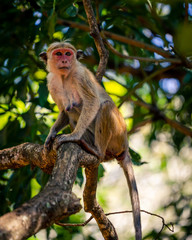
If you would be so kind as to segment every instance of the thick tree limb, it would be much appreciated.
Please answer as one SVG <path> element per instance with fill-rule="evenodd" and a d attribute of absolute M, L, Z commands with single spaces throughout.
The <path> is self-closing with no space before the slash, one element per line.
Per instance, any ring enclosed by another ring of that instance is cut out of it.
<path fill-rule="evenodd" d="M 18 146 L 3 150 L 0 151 L 0 169 L 17 168 L 31 164 L 40 167 L 48 172 L 53 168 L 51 176 L 43 191 L 23 205 L 15 210 L 0 217 L 0 239 L 7 240 L 16 240 L 25 239 L 36 233 L 41 229 L 49 226 L 63 218 L 79 211 L 81 207 L 79 200 L 72 192 L 72 187 L 75 180 L 78 167 L 82 166 L 86 167 L 86 173 L 87 181 L 84 193 L 85 210 L 90 212 L 96 220 L 101 231 L 105 239 L 118 239 L 115 229 L 104 213 L 102 209 L 96 200 L 97 176 L 97 172 L 99 161 L 96 157 L 85 152 L 76 144 L 72 143 L 63 144 L 58 151 L 56 159 L 56 155 L 54 151 L 45 157 L 42 145 L 26 143 Z M 48 161 L 44 164 L 42 163 L 47 156 Z M 47 162 L 51 160 L 50 164 Z M 55 161 L 55 166 L 53 167 Z"/>
<path fill-rule="evenodd" d="M 75 144 L 67 143 L 60 148 L 58 152 L 57 158 L 52 174 L 47 184 L 42 192 L 41 192 L 27 203 L 24 204 L 20 207 L 12 212 L 6 214 L 0 218 L 0 239 L 7 240 L 14 240 L 25 239 L 39 231 L 40 229 L 45 228 L 51 225 L 56 221 L 62 218 L 78 212 L 81 208 L 79 201 L 75 195 L 71 193 L 72 187 L 76 177 L 76 173 L 79 166 L 79 160 L 78 153 L 82 150 Z M 35 143 L 30 145 L 28 142 L 27 146 L 24 144 L 18 147 L 21 153 L 22 161 L 25 165 L 27 161 L 25 161 L 30 153 L 30 147 L 34 148 Z M 36 159 L 41 159 L 42 150 L 42 146 L 36 145 L 36 151 L 34 155 Z M 12 148 L 10 151 L 12 150 L 14 155 L 19 159 L 19 152 Z M 10 152 L 7 151 L 9 156 Z M 21 166 L 21 161 L 19 165 Z"/>
<path fill-rule="evenodd" d="M 80 211 L 81 207 L 79 200 L 74 194 L 71 194 L 63 192 L 62 195 L 58 185 L 54 187 L 45 188 L 41 193 L 32 199 L 27 203 L 24 204 L 20 207 L 15 210 L 0 217 L 0 239 L 5 240 L 17 240 L 26 239 L 36 233 L 41 229 L 52 225 L 56 221 L 61 218 L 66 217 L 79 211 Z"/>
<path fill-rule="evenodd" d="M 30 164 L 33 166 L 36 166 L 40 168 L 45 172 L 50 174 L 52 171 L 56 158 L 56 153 L 52 151 L 51 151 L 49 155 L 46 156 L 43 151 L 43 146 L 38 144 L 29 143 L 25 143 L 20 145 L 6 149 L 2 150 L 0 150 L 0 170 L 11 169 L 15 169 L 23 167 Z"/>
<path fill-rule="evenodd" d="M 53 150 L 49 152 L 50 153 L 46 155 L 43 150 L 43 145 L 36 144 L 32 143 L 24 143 L 13 147 L 1 150 L 0 151 L 0 170 L 13 169 L 15 169 L 23 167 L 29 165 L 35 166 L 40 168 L 45 172 L 50 174 L 52 172 L 56 159 L 56 152 Z M 79 162 L 80 166 L 85 167 L 93 166 L 98 165 L 98 161 L 96 157 L 92 155 L 88 154 L 80 148 L 79 145 L 75 144 L 75 146 L 79 147 L 78 153 Z"/>

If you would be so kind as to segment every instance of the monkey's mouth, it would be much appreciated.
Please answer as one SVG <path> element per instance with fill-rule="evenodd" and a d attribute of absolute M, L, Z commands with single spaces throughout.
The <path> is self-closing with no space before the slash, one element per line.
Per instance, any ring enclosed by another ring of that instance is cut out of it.
<path fill-rule="evenodd" d="M 67 69 L 68 71 L 69 67 L 63 66 L 64 67 L 59 67 L 59 69 L 63 69 L 66 70 Z"/>

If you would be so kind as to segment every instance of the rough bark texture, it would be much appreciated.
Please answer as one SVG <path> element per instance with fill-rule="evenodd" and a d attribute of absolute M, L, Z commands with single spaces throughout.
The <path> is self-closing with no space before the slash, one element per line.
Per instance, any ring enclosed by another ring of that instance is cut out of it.
<path fill-rule="evenodd" d="M 84 192 L 84 198 L 85 210 L 91 213 L 95 219 L 105 239 L 118 239 L 115 229 L 104 213 L 96 199 L 97 175 L 98 166 L 100 162 L 96 157 L 83 151 L 76 143 L 65 143 L 59 148 L 56 158 L 56 154 L 53 150 L 46 156 L 43 150 L 43 146 L 37 144 L 25 143 L 20 145 L 0 151 L 0 170 L 9 168 L 13 169 L 23 167 L 29 164 L 40 167 L 44 171 L 52 173 L 48 182 L 44 189 L 36 196 L 15 210 L 0 217 L 0 239 L 5 240 L 15 240 L 26 239 L 40 230 L 49 226 L 65 217 L 80 211 L 81 207 L 79 200 L 72 192 L 73 184 L 76 178 L 77 171 L 79 166 L 82 166 L 86 168 L 86 184 Z"/>
<path fill-rule="evenodd" d="M 49 174 L 51 173 L 56 159 L 56 154 L 53 150 L 47 155 L 44 154 L 43 147 L 42 145 L 30 143 L 24 143 L 22 144 L 17 146 L 2 150 L 0 150 L 0 170 L 11 169 L 15 169 L 31 164 L 32 166 L 36 166 L 40 168 L 45 172 Z"/>
<path fill-rule="evenodd" d="M 86 168 L 85 172 L 86 176 L 86 183 L 83 195 L 84 203 L 84 207 L 85 211 L 90 212 L 96 221 L 103 236 L 105 240 L 117 240 L 118 238 L 116 231 L 113 225 L 110 221 L 106 216 L 103 210 L 99 204 L 96 199 L 97 180 L 98 172 L 98 167 L 94 167 L 96 168 Z"/>
<path fill-rule="evenodd" d="M 79 200 L 71 191 L 76 177 L 77 170 L 79 166 L 78 152 L 82 150 L 75 144 L 68 143 L 59 148 L 57 159 L 53 171 L 49 180 L 42 192 L 41 192 L 31 200 L 12 212 L 6 214 L 0 218 L 0 239 L 9 240 L 25 239 L 39 231 L 40 229 L 45 228 L 62 218 L 78 212 L 81 208 Z M 37 163 L 41 162 L 43 154 L 42 151 L 42 146 L 27 143 L 14 148 L 8 149 L 3 151 L 4 153 L 3 164 L 5 167 L 5 152 L 15 160 L 21 156 L 22 161 L 15 165 L 17 166 L 26 165 L 28 159 L 30 154 L 31 148 L 36 149 L 36 153 L 32 152 L 35 159 L 39 160 Z M 14 167 L 16 162 L 12 162 Z M 32 162 L 35 163 L 34 159 Z"/>

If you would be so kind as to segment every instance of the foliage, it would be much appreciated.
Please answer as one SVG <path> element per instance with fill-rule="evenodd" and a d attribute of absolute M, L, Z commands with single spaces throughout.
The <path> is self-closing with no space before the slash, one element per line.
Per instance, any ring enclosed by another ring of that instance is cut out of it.
<path fill-rule="evenodd" d="M 38 56 L 41 51 L 45 50 L 48 44 L 55 40 L 70 39 L 77 49 L 82 49 L 86 52 L 83 61 L 93 72 L 97 69 L 99 57 L 93 40 L 87 31 L 83 30 L 68 22 L 61 22 L 64 20 L 87 25 L 85 12 L 82 1 L 57 0 L 40 0 L 36 1 L 26 0 L 18 0 L 12 1 L 2 0 L 0 14 L 0 77 L 1 81 L 0 94 L 0 143 L 1 149 L 13 146 L 28 141 L 42 144 L 57 116 L 58 110 L 48 92 L 46 85 L 46 70 Z M 175 120 L 190 130 L 192 115 L 192 100 L 191 96 L 192 82 L 192 71 L 185 65 L 174 65 L 169 71 L 164 70 L 173 63 L 163 62 L 161 63 L 126 59 L 121 58 L 110 51 L 108 67 L 102 83 L 120 109 L 126 119 L 128 133 L 131 134 L 147 124 L 151 124 L 151 132 L 144 138 L 150 148 L 154 142 L 159 139 L 161 133 L 167 136 L 166 141 L 179 153 L 185 145 L 191 146 L 191 138 L 181 131 L 173 124 Z M 192 5 L 186 1 L 173 1 L 169 0 L 159 1 L 127 1 L 123 0 L 117 1 L 107 0 L 109 1 L 94 1 L 93 6 L 97 13 L 98 22 L 101 29 L 110 32 L 135 40 L 161 48 L 173 55 L 179 56 L 183 61 L 190 60 L 192 52 L 191 42 L 192 34 L 191 26 L 192 16 Z M 47 178 L 39 169 L 32 169 L 28 167 L 15 171 L 0 171 L 0 196 L 1 202 L 0 215 L 11 210 L 26 201 L 43 187 Z M 163 57 L 153 51 L 148 51 L 123 42 L 119 39 L 115 41 L 112 37 L 107 39 L 115 49 L 124 55 L 137 56 L 148 58 L 162 59 Z M 182 212 L 189 202 L 191 198 L 182 192 L 177 199 L 172 199 L 166 208 L 173 207 L 177 217 L 175 222 L 179 225 Z M 64 230 L 56 226 L 57 238 L 72 239 L 72 234 L 82 230 Z M 176 233 L 169 239 L 186 239 L 192 227 L 191 217 L 185 226 L 181 226 L 183 233 L 182 238 Z M 136 164 L 140 166 L 143 162 L 138 154 L 131 150 L 131 155 Z M 81 186 L 83 182 L 83 171 L 79 168 L 77 182 Z M 178 207 L 183 200 L 186 204 L 182 209 Z M 128 104 L 130 111 L 125 110 L 123 103 Z M 100 176 L 102 178 L 104 169 L 100 167 Z M 154 238 L 154 231 L 147 235 Z M 167 166 L 163 164 L 162 171 L 166 170 Z M 178 196 L 180 188 L 174 193 Z"/>

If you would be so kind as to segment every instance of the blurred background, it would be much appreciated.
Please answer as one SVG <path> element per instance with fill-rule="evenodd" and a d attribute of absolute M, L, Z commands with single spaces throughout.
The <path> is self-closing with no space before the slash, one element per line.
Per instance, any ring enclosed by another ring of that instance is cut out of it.
<path fill-rule="evenodd" d="M 109 59 L 102 85 L 111 96 L 125 118 L 133 163 L 140 195 L 141 209 L 157 214 L 163 217 L 168 225 L 171 221 L 174 225 L 174 233 L 165 228 L 158 236 L 162 226 L 162 219 L 142 212 L 142 223 L 144 239 L 159 239 L 192 240 L 192 149 L 191 142 L 192 130 L 191 126 L 192 116 L 192 73 L 189 64 L 192 54 L 192 5 L 190 1 L 152 0 L 142 1 L 138 0 L 130 1 L 97 0 L 92 2 L 99 28 L 103 30 L 108 41 L 114 49 L 125 56 L 135 56 L 145 58 L 139 61 L 136 57 L 132 59 L 122 58 L 109 49 Z M 39 53 L 45 50 L 51 42 L 69 38 L 76 48 L 84 50 L 84 59 L 80 61 L 87 66 L 91 71 L 96 72 L 99 58 L 93 39 L 89 34 L 88 25 L 82 1 L 56 0 L 15 0 L 11 1 L 1 0 L 0 9 L 0 149 L 11 147 L 26 142 L 30 142 L 43 144 L 51 126 L 57 118 L 58 110 L 47 90 L 46 71 L 44 64 L 39 60 Z M 36 195 L 46 183 L 49 176 L 37 169 L 32 169 L 28 166 L 18 170 L 0 171 L 0 215 L 12 210 Z M 126 210 L 131 210 L 127 185 L 119 165 L 116 161 L 100 165 L 98 191 L 97 195 L 99 202 L 106 212 L 114 212 Z M 36 239 L 96 240 L 103 239 L 93 219 L 86 227 L 63 228 L 55 225 L 28 239 L 32 240 Z M 120 239 L 130 240 L 134 238 L 134 233 L 131 213 L 108 216 L 114 224 Z M 84 169 L 79 169 L 74 191 L 81 199 L 84 183 Z M 83 211 L 63 221 L 67 222 L 84 222 L 89 216 Z M 177 59 L 177 65 L 173 59 Z"/>

